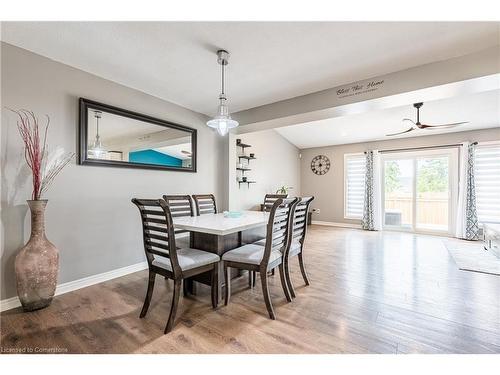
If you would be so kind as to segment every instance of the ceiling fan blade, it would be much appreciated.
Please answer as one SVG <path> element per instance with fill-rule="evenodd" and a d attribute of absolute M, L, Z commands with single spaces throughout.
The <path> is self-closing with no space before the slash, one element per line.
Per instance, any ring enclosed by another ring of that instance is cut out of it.
<path fill-rule="evenodd" d="M 396 133 L 388 134 L 385 135 L 387 136 L 393 136 L 402 134 L 407 133 L 416 129 L 413 127 L 410 128 L 404 131 Z"/>
<path fill-rule="evenodd" d="M 414 126 L 416 123 L 414 121 L 408 118 L 404 118 L 403 120 L 402 118 L 402 122 L 409 122 L 413 124 Z"/>
<path fill-rule="evenodd" d="M 436 125 L 418 124 L 417 125 L 420 129 L 433 128 L 446 128 L 453 127 L 464 124 L 466 124 L 469 122 L 459 122 L 455 123 L 446 124 Z"/>

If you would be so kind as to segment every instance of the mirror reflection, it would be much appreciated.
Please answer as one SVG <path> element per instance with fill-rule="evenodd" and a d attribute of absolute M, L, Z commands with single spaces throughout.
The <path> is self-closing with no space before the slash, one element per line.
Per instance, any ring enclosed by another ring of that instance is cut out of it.
<path fill-rule="evenodd" d="M 192 170 L 193 164 L 193 130 L 181 130 L 174 127 L 169 127 L 120 115 L 91 107 L 87 107 L 86 158 L 89 161 L 95 160 L 150 165 L 178 169 Z"/>

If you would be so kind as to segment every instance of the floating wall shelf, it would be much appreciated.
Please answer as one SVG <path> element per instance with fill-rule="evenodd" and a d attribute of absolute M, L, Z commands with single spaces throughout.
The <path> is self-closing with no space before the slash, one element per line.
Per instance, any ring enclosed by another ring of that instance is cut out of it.
<path fill-rule="evenodd" d="M 241 155 L 237 157 L 240 159 L 253 160 L 257 158 L 253 157 L 252 157 L 245 155 Z"/>
<path fill-rule="evenodd" d="M 248 186 L 253 183 L 256 183 L 256 181 L 238 181 L 240 188 L 241 186 L 241 184 L 248 184 Z"/>
<path fill-rule="evenodd" d="M 240 188 L 242 183 L 243 184 L 247 184 L 248 188 L 252 183 L 256 183 L 256 181 L 242 181 L 243 177 L 245 173 L 246 172 L 251 170 L 252 169 L 248 168 L 250 160 L 254 160 L 257 159 L 253 156 L 245 155 L 245 149 L 253 146 L 241 142 L 241 140 L 237 140 L 236 146 L 241 148 L 243 155 L 238 155 L 237 158 L 238 156 L 239 167 L 236 168 L 236 170 L 241 171 L 241 180 L 237 181 Z M 247 160 L 247 162 L 243 164 L 241 164 L 241 160 Z"/>
<path fill-rule="evenodd" d="M 242 143 L 240 143 L 238 144 L 237 142 L 237 146 L 242 148 L 244 150 L 246 148 L 251 147 L 251 145 Z"/>

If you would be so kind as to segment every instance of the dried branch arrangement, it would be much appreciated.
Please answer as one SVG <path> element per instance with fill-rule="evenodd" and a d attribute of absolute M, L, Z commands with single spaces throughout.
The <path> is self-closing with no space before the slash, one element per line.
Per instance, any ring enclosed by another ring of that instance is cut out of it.
<path fill-rule="evenodd" d="M 65 153 L 62 148 L 58 148 L 49 155 L 47 148 L 47 137 L 50 118 L 46 115 L 46 124 L 42 130 L 40 126 L 39 121 L 34 112 L 22 109 L 20 110 L 10 110 L 18 116 L 17 126 L 24 145 L 24 153 L 27 164 L 32 173 L 33 183 L 32 200 L 39 200 L 50 186 L 56 177 L 75 155 L 73 152 Z"/>

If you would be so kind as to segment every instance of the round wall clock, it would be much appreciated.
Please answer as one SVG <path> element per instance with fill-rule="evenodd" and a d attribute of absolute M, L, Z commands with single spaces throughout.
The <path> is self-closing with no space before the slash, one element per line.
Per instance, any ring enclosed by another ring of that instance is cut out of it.
<path fill-rule="evenodd" d="M 324 155 L 319 155 L 315 157 L 314 157 L 311 162 L 311 169 L 315 174 L 319 175 L 323 175 L 327 173 L 329 171 L 330 167 L 330 160 Z"/>

